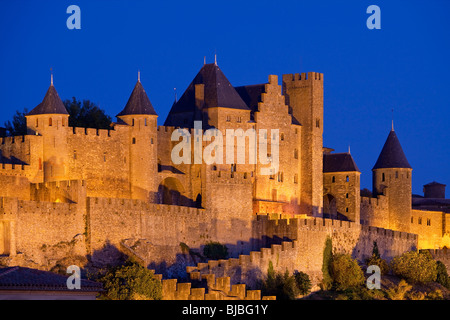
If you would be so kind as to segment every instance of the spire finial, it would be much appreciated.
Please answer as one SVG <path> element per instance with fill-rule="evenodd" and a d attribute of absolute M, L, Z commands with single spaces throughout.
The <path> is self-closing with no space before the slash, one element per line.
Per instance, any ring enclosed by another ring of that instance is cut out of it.
<path fill-rule="evenodd" d="M 217 56 L 216 51 L 214 57 L 215 61 L 216 62 L 214 62 L 217 67 Z"/>
<path fill-rule="evenodd" d="M 138 82 L 140 82 L 140 70 L 138 70 Z"/>
<path fill-rule="evenodd" d="M 392 124 L 391 131 L 394 131 L 394 109 L 390 110 L 392 111 Z"/>
<path fill-rule="evenodd" d="M 51 86 L 53 86 L 53 76 L 52 67 L 50 68 L 51 74 Z"/>
<path fill-rule="evenodd" d="M 206 56 L 204 56 L 204 66 L 206 63 Z"/>
<path fill-rule="evenodd" d="M 177 100 L 177 93 L 176 88 L 174 88 L 175 102 L 176 104 Z"/>
<path fill-rule="evenodd" d="M 350 151 L 350 144 L 348 147 L 348 154 L 352 153 Z"/>

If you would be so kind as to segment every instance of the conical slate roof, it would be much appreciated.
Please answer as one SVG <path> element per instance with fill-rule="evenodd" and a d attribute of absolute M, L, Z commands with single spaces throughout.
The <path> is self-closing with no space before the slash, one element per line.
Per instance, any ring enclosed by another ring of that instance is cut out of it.
<path fill-rule="evenodd" d="M 125 107 L 116 117 L 127 115 L 157 115 L 140 81 L 137 82 Z"/>
<path fill-rule="evenodd" d="M 28 113 L 27 115 L 51 114 L 68 114 L 68 113 L 55 88 L 52 83 L 49 88 L 42 102 Z"/>
<path fill-rule="evenodd" d="M 196 114 L 195 95 L 195 84 L 204 84 L 204 108 L 219 107 L 237 109 L 250 110 L 247 105 L 216 64 L 204 64 L 200 70 L 176 104 L 173 105 L 170 111 L 166 122 L 170 122 L 170 118 L 171 114 L 182 113 L 189 113 Z"/>
<path fill-rule="evenodd" d="M 376 163 L 372 169 L 389 168 L 411 168 L 411 167 L 404 153 L 397 136 L 394 130 L 391 130 L 381 152 Z"/>
<path fill-rule="evenodd" d="M 350 153 L 337 153 L 333 154 L 332 153 L 328 154 L 323 154 L 323 172 L 351 172 L 353 171 L 360 172 L 353 158 Z"/>

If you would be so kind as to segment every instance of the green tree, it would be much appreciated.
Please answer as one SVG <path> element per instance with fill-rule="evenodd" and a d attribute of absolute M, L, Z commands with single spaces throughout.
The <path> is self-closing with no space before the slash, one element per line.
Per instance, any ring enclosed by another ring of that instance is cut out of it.
<path fill-rule="evenodd" d="M 82 127 L 89 128 L 106 129 L 110 128 L 112 121 L 110 116 L 106 114 L 104 110 L 100 109 L 97 105 L 88 100 L 78 101 L 74 96 L 71 100 L 66 100 L 63 102 L 70 116 L 69 119 L 69 126 L 74 127 Z"/>
<path fill-rule="evenodd" d="M 12 122 L 8 120 L 4 124 L 4 126 L 6 130 L 6 134 L 9 136 L 15 136 L 26 135 L 27 133 L 26 119 L 25 116 L 28 112 L 28 111 L 25 107 L 22 112 L 21 112 L 17 110 L 13 117 Z"/>
<path fill-rule="evenodd" d="M 437 273 L 436 282 L 440 283 L 440 284 L 448 289 L 450 289 L 450 281 L 448 273 L 446 267 L 441 261 L 437 261 L 436 264 L 436 269 Z"/>
<path fill-rule="evenodd" d="M 228 256 L 228 248 L 224 245 L 218 242 L 209 241 L 204 247 L 203 250 L 203 254 L 206 258 L 215 260 L 222 259 L 226 259 Z"/>
<path fill-rule="evenodd" d="M 387 274 L 389 271 L 389 266 L 388 264 L 385 260 L 381 258 L 378 247 L 376 241 L 373 242 L 373 247 L 372 256 L 366 260 L 366 264 L 367 266 L 374 265 L 378 266 L 380 268 L 381 274 Z"/>
<path fill-rule="evenodd" d="M 333 256 L 332 251 L 332 242 L 331 238 L 327 236 L 323 253 L 322 275 L 322 279 L 321 286 L 322 290 L 330 290 L 332 286 L 332 281 L 333 283 L 330 273 L 330 266 L 332 259 Z"/>
<path fill-rule="evenodd" d="M 426 283 L 431 282 L 436 280 L 437 274 L 437 266 L 436 262 L 428 251 L 419 252 L 417 251 L 409 251 L 404 253 L 400 256 L 395 257 L 392 262 L 392 270 L 394 274 L 406 280 L 411 283 Z"/>
<path fill-rule="evenodd" d="M 294 300 L 299 293 L 299 291 L 294 275 L 290 275 L 287 269 L 284 274 L 274 271 L 273 265 L 270 260 L 267 274 L 267 278 L 262 282 L 261 286 L 261 290 L 265 296 L 273 295 L 277 297 L 277 300 Z"/>
<path fill-rule="evenodd" d="M 158 300 L 162 299 L 162 284 L 154 275 L 152 271 L 129 259 L 124 265 L 112 268 L 102 277 L 99 279 L 103 284 L 103 288 L 107 291 L 103 294 L 107 299 L 116 300 Z"/>
<path fill-rule="evenodd" d="M 363 272 L 356 260 L 352 258 L 349 254 L 338 254 L 333 256 L 330 266 L 330 273 L 333 280 L 333 286 L 338 290 L 343 291 L 352 288 L 357 287 L 363 284 L 365 280 Z"/>
<path fill-rule="evenodd" d="M 299 294 L 304 295 L 310 294 L 312 285 L 309 277 L 308 274 L 307 274 L 303 272 L 299 271 L 294 273 L 295 282 L 298 289 Z"/>

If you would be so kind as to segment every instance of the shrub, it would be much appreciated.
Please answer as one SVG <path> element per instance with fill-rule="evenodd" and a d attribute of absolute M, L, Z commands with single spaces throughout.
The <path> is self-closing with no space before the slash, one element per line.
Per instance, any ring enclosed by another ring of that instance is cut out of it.
<path fill-rule="evenodd" d="M 336 290 L 340 290 L 344 291 L 350 288 L 357 287 L 363 284 L 365 280 L 363 272 L 358 264 L 356 260 L 352 259 L 350 255 L 346 254 L 338 254 L 333 256 L 330 267 L 330 271 L 334 286 Z"/>
<path fill-rule="evenodd" d="M 436 282 L 437 282 L 443 286 L 448 289 L 450 289 L 450 281 L 449 276 L 447 272 L 446 266 L 440 261 L 437 261 L 436 264 L 437 273 Z"/>
<path fill-rule="evenodd" d="M 384 275 L 388 273 L 389 271 L 389 264 L 383 259 L 374 255 L 373 255 L 365 261 L 367 266 L 374 265 L 378 266 L 380 269 L 381 274 Z"/>
<path fill-rule="evenodd" d="M 294 273 L 295 282 L 298 289 L 299 294 L 304 295 L 310 294 L 312 285 L 309 277 L 306 273 L 299 271 L 301 272 L 298 272 Z"/>
<path fill-rule="evenodd" d="M 405 280 L 402 279 L 396 287 L 389 288 L 386 292 L 387 295 L 389 299 L 394 300 L 404 300 L 406 295 L 412 288 L 412 286 L 408 284 Z"/>
<path fill-rule="evenodd" d="M 269 260 L 269 265 L 268 272 L 266 280 L 262 282 L 261 289 L 264 295 L 273 295 L 277 297 L 277 300 L 290 300 L 295 299 L 298 293 L 298 290 L 294 276 L 290 275 L 287 270 L 284 274 L 279 273 L 274 271 L 272 262 Z"/>
<path fill-rule="evenodd" d="M 220 243 L 211 241 L 206 244 L 203 249 L 203 254 L 206 258 L 215 260 L 222 259 L 226 259 L 228 256 L 228 248 Z"/>
<path fill-rule="evenodd" d="M 321 289 L 326 291 L 331 289 L 333 281 L 330 274 L 330 266 L 332 258 L 332 241 L 330 237 L 327 237 L 323 253 L 322 275 L 322 281 L 320 285 Z"/>
<path fill-rule="evenodd" d="M 103 294 L 107 299 L 118 300 L 160 300 L 162 297 L 162 284 L 154 275 L 152 271 L 140 265 L 136 262 L 129 260 L 124 265 L 113 268 L 107 271 L 105 275 L 99 279 L 103 284 L 103 288 L 107 291 Z"/>
<path fill-rule="evenodd" d="M 392 270 L 394 274 L 412 283 L 427 283 L 436 280 L 437 274 L 437 267 L 436 262 L 428 251 L 421 252 L 413 251 L 409 251 L 404 253 L 400 256 L 394 258 L 392 262 Z"/>

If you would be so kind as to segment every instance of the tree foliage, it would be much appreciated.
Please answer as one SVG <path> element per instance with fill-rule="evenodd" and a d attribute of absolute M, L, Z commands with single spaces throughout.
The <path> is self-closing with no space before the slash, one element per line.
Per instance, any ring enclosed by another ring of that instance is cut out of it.
<path fill-rule="evenodd" d="M 392 270 L 394 274 L 402 278 L 411 283 L 428 283 L 436 280 L 437 274 L 437 266 L 436 262 L 428 251 L 419 252 L 417 251 L 408 251 L 399 256 L 395 257 L 392 262 Z"/>
<path fill-rule="evenodd" d="M 332 252 L 332 241 L 330 237 L 327 237 L 323 253 L 322 275 L 321 289 L 324 290 L 330 290 L 332 286 L 333 281 L 330 274 L 330 266 L 333 255 Z"/>
<path fill-rule="evenodd" d="M 9 136 L 15 136 L 26 135 L 27 133 L 26 119 L 25 116 L 28 112 L 28 111 L 25 107 L 22 112 L 16 110 L 11 123 L 9 120 L 4 123 L 4 126 L 6 130 L 6 134 Z"/>
<path fill-rule="evenodd" d="M 63 102 L 70 116 L 69 119 L 69 126 L 74 127 L 82 127 L 89 128 L 106 129 L 110 128 L 112 120 L 110 116 L 106 114 L 104 110 L 100 109 L 97 105 L 93 103 L 89 100 L 78 101 L 74 96 L 71 100 L 66 100 Z"/>
<path fill-rule="evenodd" d="M 387 260 L 382 259 L 379 252 L 378 246 L 376 241 L 373 242 L 373 247 L 372 256 L 366 260 L 366 264 L 367 266 L 374 265 L 378 266 L 380 269 L 382 275 L 387 274 L 389 271 L 389 264 L 385 261 Z"/>
<path fill-rule="evenodd" d="M 116 300 L 158 300 L 162 299 L 162 284 L 154 275 L 152 271 L 140 265 L 136 262 L 128 260 L 124 265 L 112 268 L 102 277 L 100 279 L 106 292 L 103 294 L 107 299 Z"/>
<path fill-rule="evenodd" d="M 224 245 L 218 242 L 209 241 L 204 247 L 203 250 L 203 254 L 206 258 L 215 260 L 228 258 L 228 248 Z"/>
<path fill-rule="evenodd" d="M 330 266 L 330 273 L 333 280 L 333 285 L 336 290 L 346 290 L 350 288 L 357 287 L 363 284 L 365 280 L 363 272 L 356 260 L 352 258 L 349 254 L 337 254 L 333 256 Z"/>
<path fill-rule="evenodd" d="M 277 297 L 277 300 L 291 300 L 296 299 L 298 295 L 304 295 L 309 293 L 311 288 L 311 282 L 308 275 L 302 272 L 297 272 L 293 274 L 289 274 L 287 269 L 284 274 L 279 272 L 275 272 L 273 266 L 272 261 L 269 261 L 269 265 L 267 274 L 267 278 L 262 282 L 261 286 L 261 290 L 266 297 L 272 295 Z"/>

